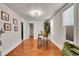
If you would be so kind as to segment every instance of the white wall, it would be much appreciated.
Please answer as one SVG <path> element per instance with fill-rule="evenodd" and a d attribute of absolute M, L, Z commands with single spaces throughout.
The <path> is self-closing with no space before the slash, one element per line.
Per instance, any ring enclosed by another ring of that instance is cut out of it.
<path fill-rule="evenodd" d="M 52 30 L 53 28 L 53 33 L 51 33 L 51 41 L 55 43 L 59 48 L 62 48 L 63 44 L 62 46 L 64 40 L 63 37 L 64 39 L 63 35 L 63 31 L 62 20 L 62 16 L 61 12 L 57 13 L 53 18 L 53 26 Z"/>
<path fill-rule="evenodd" d="M 19 16 L 14 12 L 6 6 L 4 4 L 0 4 L 0 14 L 2 10 L 3 11 L 9 14 L 10 19 L 9 20 L 9 21 L 2 20 L 1 17 L 1 13 L 0 16 L 0 30 L 2 26 L 3 28 L 3 24 L 6 23 L 10 23 L 11 25 L 11 31 L 5 31 L 5 33 L 3 33 L 2 38 L 1 36 L 0 40 L 2 40 L 3 48 L 2 54 L 4 55 L 9 52 L 13 49 L 20 43 L 21 43 L 21 21 L 25 22 L 24 23 L 24 25 L 26 21 Z M 18 20 L 18 25 L 17 25 L 19 30 L 17 31 L 19 32 L 14 32 L 14 28 L 13 19 L 14 18 Z M 25 35 L 25 37 L 26 37 L 26 36 Z"/>
<path fill-rule="evenodd" d="M 43 31 L 43 26 L 45 21 L 28 21 L 26 22 L 27 32 L 26 37 L 28 38 L 30 34 L 29 23 L 33 23 L 34 25 L 34 39 L 37 39 L 38 35 L 40 32 L 41 31 Z"/>
<path fill-rule="evenodd" d="M 78 37 L 76 41 L 78 46 L 79 44 L 79 3 L 75 6 L 77 6 L 77 11 L 76 9 L 77 13 L 76 11 L 77 16 L 76 20 L 77 30 L 77 35 L 78 33 L 77 37 Z"/>
<path fill-rule="evenodd" d="M 50 29 L 53 29 L 53 33 L 51 33 L 51 41 L 55 43 L 60 49 L 63 47 L 63 43 L 66 41 L 65 38 L 65 33 L 63 23 L 63 19 L 62 14 L 64 10 L 65 10 L 70 6 L 72 5 L 70 4 L 67 5 L 54 15 L 51 20 L 53 20 L 53 27 Z"/>
<path fill-rule="evenodd" d="M 29 33 L 29 28 L 28 21 L 24 20 L 22 21 L 23 23 L 23 30 L 24 36 L 24 40 L 28 39 Z"/>

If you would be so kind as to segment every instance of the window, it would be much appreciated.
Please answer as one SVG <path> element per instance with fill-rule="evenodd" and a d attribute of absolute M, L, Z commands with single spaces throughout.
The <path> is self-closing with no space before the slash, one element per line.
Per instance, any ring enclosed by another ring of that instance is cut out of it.
<path fill-rule="evenodd" d="M 64 32 L 64 33 L 66 40 L 73 41 L 74 41 L 74 6 L 72 6 L 67 9 L 62 13 L 63 19 Z"/>

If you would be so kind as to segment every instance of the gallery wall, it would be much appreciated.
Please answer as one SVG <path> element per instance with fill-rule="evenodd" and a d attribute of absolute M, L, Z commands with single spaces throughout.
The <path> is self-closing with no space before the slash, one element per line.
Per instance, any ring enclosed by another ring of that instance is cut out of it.
<path fill-rule="evenodd" d="M 21 43 L 21 20 L 24 24 L 25 27 L 25 23 L 26 21 L 24 19 L 19 16 L 13 11 L 9 8 L 3 4 L 0 4 L 0 30 L 3 26 L 3 30 L 6 32 L 2 34 L 0 38 L 0 39 L 2 42 L 2 55 L 5 55 L 12 50 L 19 44 Z M 9 16 L 9 21 L 8 21 L 1 19 L 1 11 L 2 11 L 6 12 Z M 4 23 L 12 24 L 11 25 L 11 30 L 8 31 L 4 30 Z M 17 25 L 13 24 L 13 18 L 17 20 Z M 18 31 L 14 31 L 14 26 L 17 26 L 18 27 Z M 26 30 L 23 31 L 26 32 Z M 26 37 L 25 35 L 24 38 Z M 25 29 L 25 28 L 24 27 L 24 29 Z"/>
<path fill-rule="evenodd" d="M 3 11 L 7 13 L 8 15 L 9 13 L 9 21 L 8 21 L 1 19 L 1 13 L 0 16 L 0 30 L 2 26 L 4 30 L 4 23 L 8 23 L 11 24 L 11 30 L 9 31 L 5 31 L 5 33 L 3 33 L 1 38 L 0 39 L 2 41 L 3 47 L 2 55 L 6 55 L 8 53 L 12 50 L 18 45 L 22 42 L 21 37 L 21 22 L 23 22 L 24 26 L 23 25 L 24 30 L 23 28 L 24 36 L 24 40 L 29 38 L 29 29 L 30 31 L 29 27 L 29 23 L 34 23 L 34 39 L 37 39 L 38 35 L 40 32 L 41 31 L 43 31 L 43 26 L 45 21 L 42 21 L 38 20 L 40 21 L 36 21 L 34 20 L 30 21 L 26 19 L 21 18 L 21 17 L 12 10 L 5 5 L 4 4 L 0 4 L 0 14 L 2 10 Z M 17 25 L 13 24 L 13 18 L 17 20 L 18 21 Z M 14 26 L 17 26 L 18 27 L 18 31 L 16 33 L 14 30 Z"/>

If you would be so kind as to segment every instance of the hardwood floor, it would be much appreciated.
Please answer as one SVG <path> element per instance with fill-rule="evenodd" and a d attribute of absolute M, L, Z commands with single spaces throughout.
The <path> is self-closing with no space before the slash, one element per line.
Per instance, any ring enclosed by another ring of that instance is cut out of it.
<path fill-rule="evenodd" d="M 26 39 L 28 40 L 25 40 L 18 46 L 16 48 L 6 55 L 7 56 L 60 56 L 61 55 L 60 50 L 58 47 L 53 44 L 54 43 L 49 42 L 48 47 L 48 49 L 44 48 L 38 49 L 37 46 L 37 40 L 32 40 Z"/>

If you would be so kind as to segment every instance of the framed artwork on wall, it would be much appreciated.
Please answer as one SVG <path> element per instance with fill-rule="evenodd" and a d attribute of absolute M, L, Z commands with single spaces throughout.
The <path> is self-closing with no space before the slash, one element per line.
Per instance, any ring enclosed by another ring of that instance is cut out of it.
<path fill-rule="evenodd" d="M 11 24 L 7 23 L 4 23 L 4 30 L 7 31 L 11 31 Z"/>
<path fill-rule="evenodd" d="M 16 26 L 14 26 L 14 31 L 17 32 L 18 31 L 18 27 Z"/>
<path fill-rule="evenodd" d="M 1 11 L 1 19 L 8 21 L 9 21 L 9 14 L 5 13 L 7 12 Z"/>
<path fill-rule="evenodd" d="M 13 24 L 17 25 L 18 22 L 17 19 L 13 19 Z"/>

